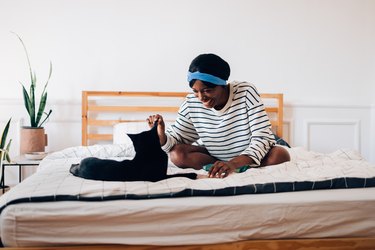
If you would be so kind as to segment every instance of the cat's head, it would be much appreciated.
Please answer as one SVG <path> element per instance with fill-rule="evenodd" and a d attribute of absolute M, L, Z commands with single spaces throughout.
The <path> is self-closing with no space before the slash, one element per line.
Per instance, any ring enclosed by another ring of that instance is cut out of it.
<path fill-rule="evenodd" d="M 161 148 L 159 138 L 157 132 L 157 122 L 156 122 L 153 127 L 149 130 L 136 134 L 128 134 L 128 135 L 132 141 L 136 152 L 154 151 L 161 150 Z"/>

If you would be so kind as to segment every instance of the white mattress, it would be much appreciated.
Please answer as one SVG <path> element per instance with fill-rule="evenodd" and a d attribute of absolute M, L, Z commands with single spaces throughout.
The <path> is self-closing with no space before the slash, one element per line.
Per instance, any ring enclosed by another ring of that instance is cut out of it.
<path fill-rule="evenodd" d="M 187 245 L 218 243 L 252 239 L 312 238 L 333 237 L 360 237 L 375 236 L 375 187 L 364 189 L 304 191 L 300 192 L 216 197 L 193 197 L 166 199 L 136 200 L 107 201 L 103 202 L 70 202 L 66 201 L 51 203 L 25 203 L 8 206 L 3 212 L 1 219 L 1 238 L 5 246 L 50 246 L 76 244 L 107 244 L 166 245 Z"/>
<path fill-rule="evenodd" d="M 355 152 L 341 151 L 326 155 L 299 149 L 291 149 L 292 161 L 284 164 L 249 170 L 244 173 L 232 175 L 223 179 L 207 179 L 191 180 L 184 178 L 174 178 L 154 183 L 144 182 L 106 182 L 87 180 L 72 176 L 69 172 L 70 165 L 85 157 L 94 155 L 100 157 L 128 157 L 135 154 L 130 147 L 118 145 L 69 148 L 49 156 L 43 160 L 37 172 L 0 197 L 0 207 L 5 209 L 0 214 L 1 240 L 5 246 L 47 246 L 89 244 L 184 245 L 219 243 L 253 239 L 313 238 L 336 237 L 375 237 L 375 187 L 363 188 L 322 190 L 225 196 L 202 196 L 147 199 L 150 197 L 163 197 L 172 196 L 184 190 L 188 190 L 209 195 L 216 195 L 223 190 L 235 191 L 260 187 L 257 183 L 270 183 L 264 191 L 276 192 L 277 181 L 296 183 L 308 183 L 313 188 L 321 185 L 321 181 L 333 184 L 332 179 L 338 178 L 343 187 L 351 186 L 354 181 L 361 187 L 368 184 L 374 186 L 375 167 L 364 160 Z M 168 171 L 172 173 L 192 170 L 181 170 L 171 166 Z M 98 199 L 110 199 L 121 196 L 121 200 L 98 201 Z M 133 200 L 132 195 L 146 198 Z M 66 197 L 75 201 L 61 201 Z M 204 170 L 196 172 L 204 175 Z M 84 201 L 93 198 L 97 201 Z"/>

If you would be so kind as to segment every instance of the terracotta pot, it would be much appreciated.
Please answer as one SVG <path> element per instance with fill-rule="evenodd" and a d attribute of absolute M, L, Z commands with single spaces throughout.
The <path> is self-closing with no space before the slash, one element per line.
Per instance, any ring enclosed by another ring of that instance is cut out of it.
<path fill-rule="evenodd" d="M 25 127 L 21 127 L 20 138 L 20 154 L 30 153 L 35 152 L 45 152 L 45 146 L 47 146 L 47 136 L 45 133 L 45 129 L 43 128 Z"/>

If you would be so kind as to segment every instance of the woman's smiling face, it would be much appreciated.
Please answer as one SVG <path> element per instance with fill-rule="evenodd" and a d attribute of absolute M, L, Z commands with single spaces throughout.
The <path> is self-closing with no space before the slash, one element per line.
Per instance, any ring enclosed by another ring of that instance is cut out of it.
<path fill-rule="evenodd" d="M 196 80 L 193 85 L 192 89 L 195 95 L 202 103 L 206 108 L 214 108 L 217 110 L 219 110 L 223 108 L 227 102 L 228 98 L 229 95 L 227 86 L 216 86 L 212 88 L 208 88 L 202 81 L 198 80 Z"/>

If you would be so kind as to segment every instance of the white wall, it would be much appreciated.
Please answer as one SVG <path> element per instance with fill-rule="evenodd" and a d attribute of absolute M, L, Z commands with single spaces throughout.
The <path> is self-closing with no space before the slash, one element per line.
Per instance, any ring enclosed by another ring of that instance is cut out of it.
<path fill-rule="evenodd" d="M 371 123 L 371 133 L 370 138 L 371 142 L 370 147 L 371 152 L 370 157 L 370 161 L 374 163 L 375 163 L 375 105 L 372 105 Z"/>
<path fill-rule="evenodd" d="M 21 118 L 27 117 L 22 102 L 20 82 L 28 82 L 28 71 L 23 49 L 11 30 L 21 35 L 29 51 L 33 67 L 41 84 L 47 79 L 49 60 L 53 63 L 54 69 L 48 90 L 49 98 L 48 103 L 53 109 L 53 113 L 46 127 L 50 140 L 49 150 L 53 151 L 80 144 L 80 99 L 82 90 L 106 90 L 189 91 L 186 81 L 186 71 L 191 60 L 200 53 L 212 52 L 220 55 L 230 63 L 232 68 L 231 80 L 247 80 L 255 83 L 261 92 L 283 92 L 285 96 L 288 136 L 292 144 L 320 150 L 328 150 L 345 146 L 356 148 L 369 160 L 375 162 L 375 2 L 371 0 L 266 0 L 73 0 L 0 0 L 0 125 L 4 125 L 9 116 L 13 116 L 11 135 L 15 140 L 12 150 L 14 155 L 18 153 L 18 128 Z M 317 135 L 323 137 L 321 141 L 317 140 Z M 351 133 L 346 137 L 341 135 Z"/>
<path fill-rule="evenodd" d="M 49 93 L 51 100 L 79 101 L 81 89 L 175 90 L 187 90 L 185 73 L 191 60 L 198 54 L 204 52 L 215 52 L 229 61 L 232 67 L 232 79 L 254 81 L 263 92 L 273 91 L 286 93 L 286 102 L 305 102 L 354 103 L 369 104 L 372 96 L 369 90 L 374 67 L 375 44 L 375 2 L 371 0 L 283 0 L 191 0 L 187 1 L 155 0 L 0 0 L 0 67 L 0 83 L 8 88 L 1 91 L 0 98 L 21 98 L 18 81 L 28 81 L 27 69 L 23 51 L 15 36 L 10 31 L 16 32 L 22 36 L 29 50 L 34 67 L 42 81 L 47 77 L 49 60 L 53 61 L 54 71 Z"/>
<path fill-rule="evenodd" d="M 372 91 L 371 89 L 372 95 L 372 110 L 371 119 L 372 117 L 371 124 L 371 143 L 370 147 L 371 153 L 371 162 L 374 162 L 375 164 L 375 55 L 373 58 L 372 77 L 369 81 L 372 87 Z"/>

